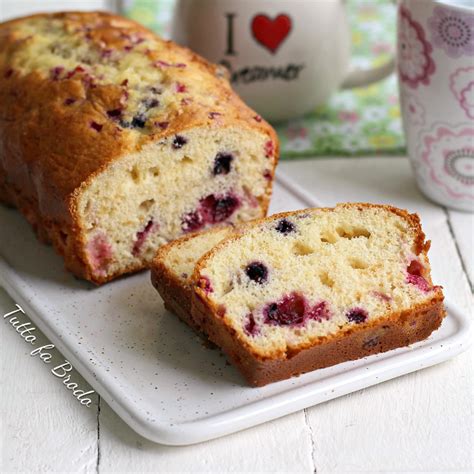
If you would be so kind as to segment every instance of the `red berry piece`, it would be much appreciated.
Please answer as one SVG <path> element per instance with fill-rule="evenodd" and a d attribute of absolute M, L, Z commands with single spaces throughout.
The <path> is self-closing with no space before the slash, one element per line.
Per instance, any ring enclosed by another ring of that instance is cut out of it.
<path fill-rule="evenodd" d="M 272 179 L 272 172 L 269 170 L 265 170 L 263 174 L 263 176 L 266 180 L 271 181 Z"/>
<path fill-rule="evenodd" d="M 418 276 L 422 276 L 423 266 L 418 260 L 412 260 L 407 268 L 407 272 L 412 275 Z"/>
<path fill-rule="evenodd" d="M 202 228 L 205 224 L 204 220 L 201 215 L 199 211 L 193 211 L 188 213 L 183 217 L 182 222 L 182 230 L 185 232 L 189 232 L 196 231 Z"/>
<path fill-rule="evenodd" d="M 431 290 L 431 286 L 428 282 L 422 275 L 424 268 L 422 264 L 417 260 L 412 260 L 407 268 L 407 275 L 406 280 L 407 282 L 416 286 L 423 292 L 427 292 Z"/>
<path fill-rule="evenodd" d="M 229 194 L 221 196 L 212 194 L 200 200 L 198 209 L 186 214 L 182 219 L 182 230 L 185 232 L 199 230 L 207 224 L 214 224 L 222 222 L 231 216 L 240 205 L 240 200 L 232 194 Z"/>
<path fill-rule="evenodd" d="M 97 131 L 97 132 L 101 132 L 102 128 L 103 128 L 103 124 L 100 124 L 94 121 L 93 120 L 90 124 L 90 127 Z"/>
<path fill-rule="evenodd" d="M 265 153 L 265 157 L 269 158 L 273 155 L 274 151 L 274 145 L 272 141 L 270 140 L 265 143 L 265 149 L 264 147 Z"/>
<path fill-rule="evenodd" d="M 250 313 L 247 317 L 247 319 L 244 326 L 244 331 L 247 335 L 251 336 L 255 336 L 256 335 L 260 332 L 258 326 L 252 313 Z"/>
<path fill-rule="evenodd" d="M 169 127 L 169 122 L 155 122 L 154 125 L 162 129 L 163 130 L 164 130 Z"/>
<path fill-rule="evenodd" d="M 142 231 L 137 232 L 135 241 L 132 249 L 132 253 L 135 257 L 139 255 L 144 243 L 149 235 L 152 231 L 156 230 L 156 226 L 153 221 L 153 219 L 150 219 Z"/>
<path fill-rule="evenodd" d="M 56 66 L 50 70 L 50 76 L 52 80 L 59 80 L 60 78 L 60 77 L 64 71 L 65 68 L 62 66 Z"/>
<path fill-rule="evenodd" d="M 87 250 L 90 262 L 94 270 L 99 272 L 104 273 L 113 254 L 111 246 L 106 236 L 103 232 L 100 232 L 94 236 L 87 246 Z"/>
<path fill-rule="evenodd" d="M 201 212 L 205 220 L 206 221 L 212 224 L 219 223 L 224 221 L 233 214 L 236 209 L 240 206 L 240 202 L 237 197 L 230 194 L 229 195 L 221 196 L 210 195 L 201 201 Z"/>
<path fill-rule="evenodd" d="M 199 279 L 198 286 L 202 289 L 203 289 L 206 294 L 214 292 L 210 279 L 207 277 L 204 276 Z"/>
<path fill-rule="evenodd" d="M 386 302 L 390 302 L 392 299 L 390 296 L 382 292 L 377 291 L 373 291 L 372 294 L 373 295 L 379 299 Z"/>
<path fill-rule="evenodd" d="M 266 324 L 283 326 L 298 325 L 304 324 L 307 307 L 306 299 L 300 293 L 294 292 L 284 297 L 280 301 L 268 304 L 264 309 L 263 313 L 265 318 L 264 320 Z"/>
<path fill-rule="evenodd" d="M 324 320 L 329 320 L 331 315 L 328 306 L 327 302 L 323 301 L 321 301 L 311 308 L 308 312 L 308 319 L 316 320 L 316 321 L 320 322 Z"/>

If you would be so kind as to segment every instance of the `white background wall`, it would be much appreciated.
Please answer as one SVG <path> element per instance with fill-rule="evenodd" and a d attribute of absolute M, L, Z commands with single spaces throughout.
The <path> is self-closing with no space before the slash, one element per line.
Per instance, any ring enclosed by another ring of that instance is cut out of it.
<path fill-rule="evenodd" d="M 38 12 L 74 10 L 108 10 L 117 11 L 121 0 L 32 0 L 0 0 L 0 21 L 4 21 L 15 17 L 22 16 Z"/>

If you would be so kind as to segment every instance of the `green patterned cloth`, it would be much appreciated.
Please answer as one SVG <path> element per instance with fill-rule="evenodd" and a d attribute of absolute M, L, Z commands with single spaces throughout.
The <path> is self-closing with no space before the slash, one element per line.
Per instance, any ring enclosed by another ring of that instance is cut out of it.
<path fill-rule="evenodd" d="M 142 24 L 148 28 L 155 31 L 163 37 L 168 39 L 170 36 L 170 26 L 173 8 L 175 0 L 123 0 L 122 5 L 122 13 L 126 16 Z"/>
<path fill-rule="evenodd" d="M 292 158 L 337 155 L 396 154 L 404 151 L 404 139 L 401 125 L 396 76 L 392 74 L 388 79 L 367 87 L 341 91 L 334 95 L 327 105 L 318 108 L 312 113 L 302 118 L 277 125 L 276 128 L 281 141 L 282 158 Z M 394 51 L 396 22 L 395 6 L 387 0 L 351 0 L 347 2 L 349 13 L 349 20 L 352 28 L 353 62 L 354 67 L 367 68 L 385 63 Z M 125 14 L 149 27 L 165 37 L 169 37 L 169 26 L 174 0 L 124 0 Z"/>

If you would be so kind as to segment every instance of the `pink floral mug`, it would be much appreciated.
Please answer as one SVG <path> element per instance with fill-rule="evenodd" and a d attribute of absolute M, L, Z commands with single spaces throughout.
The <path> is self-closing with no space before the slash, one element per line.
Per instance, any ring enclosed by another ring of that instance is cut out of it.
<path fill-rule="evenodd" d="M 398 74 L 402 115 L 409 156 L 420 188 L 425 195 L 437 203 L 456 209 L 474 212 L 474 3 L 470 0 L 400 0 L 398 12 Z"/>

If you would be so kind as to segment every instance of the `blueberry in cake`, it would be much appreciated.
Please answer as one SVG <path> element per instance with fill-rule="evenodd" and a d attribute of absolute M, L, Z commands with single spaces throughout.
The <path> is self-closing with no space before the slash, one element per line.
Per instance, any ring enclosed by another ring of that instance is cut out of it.
<path fill-rule="evenodd" d="M 107 13 L 69 13 L 35 15 L 0 24 L 0 200 L 18 207 L 33 226 L 42 240 L 49 241 L 65 259 L 66 267 L 78 276 L 100 284 L 128 272 L 136 271 L 148 265 L 159 246 L 184 234 L 218 225 L 243 222 L 266 214 L 278 152 L 277 138 L 272 128 L 241 101 L 231 89 L 222 69 L 209 63 L 189 50 L 163 40 L 136 23 Z"/>
<path fill-rule="evenodd" d="M 339 205 L 335 208 L 303 210 L 269 217 L 246 225 L 242 231 L 234 232 L 215 245 L 215 239 L 202 249 L 192 245 L 192 237 L 186 244 L 192 252 L 187 254 L 187 272 L 194 265 L 191 311 L 194 326 L 201 330 L 226 353 L 231 362 L 239 368 L 250 384 L 259 386 L 305 372 L 411 344 L 427 337 L 440 325 L 445 313 L 441 287 L 432 284 L 427 253 L 429 249 L 417 215 L 388 206 L 355 203 Z M 167 263 L 171 272 L 177 261 Z M 154 263 L 152 274 L 159 279 Z M 165 301 L 170 295 L 161 293 Z M 204 239 L 205 233 L 194 238 Z"/>

